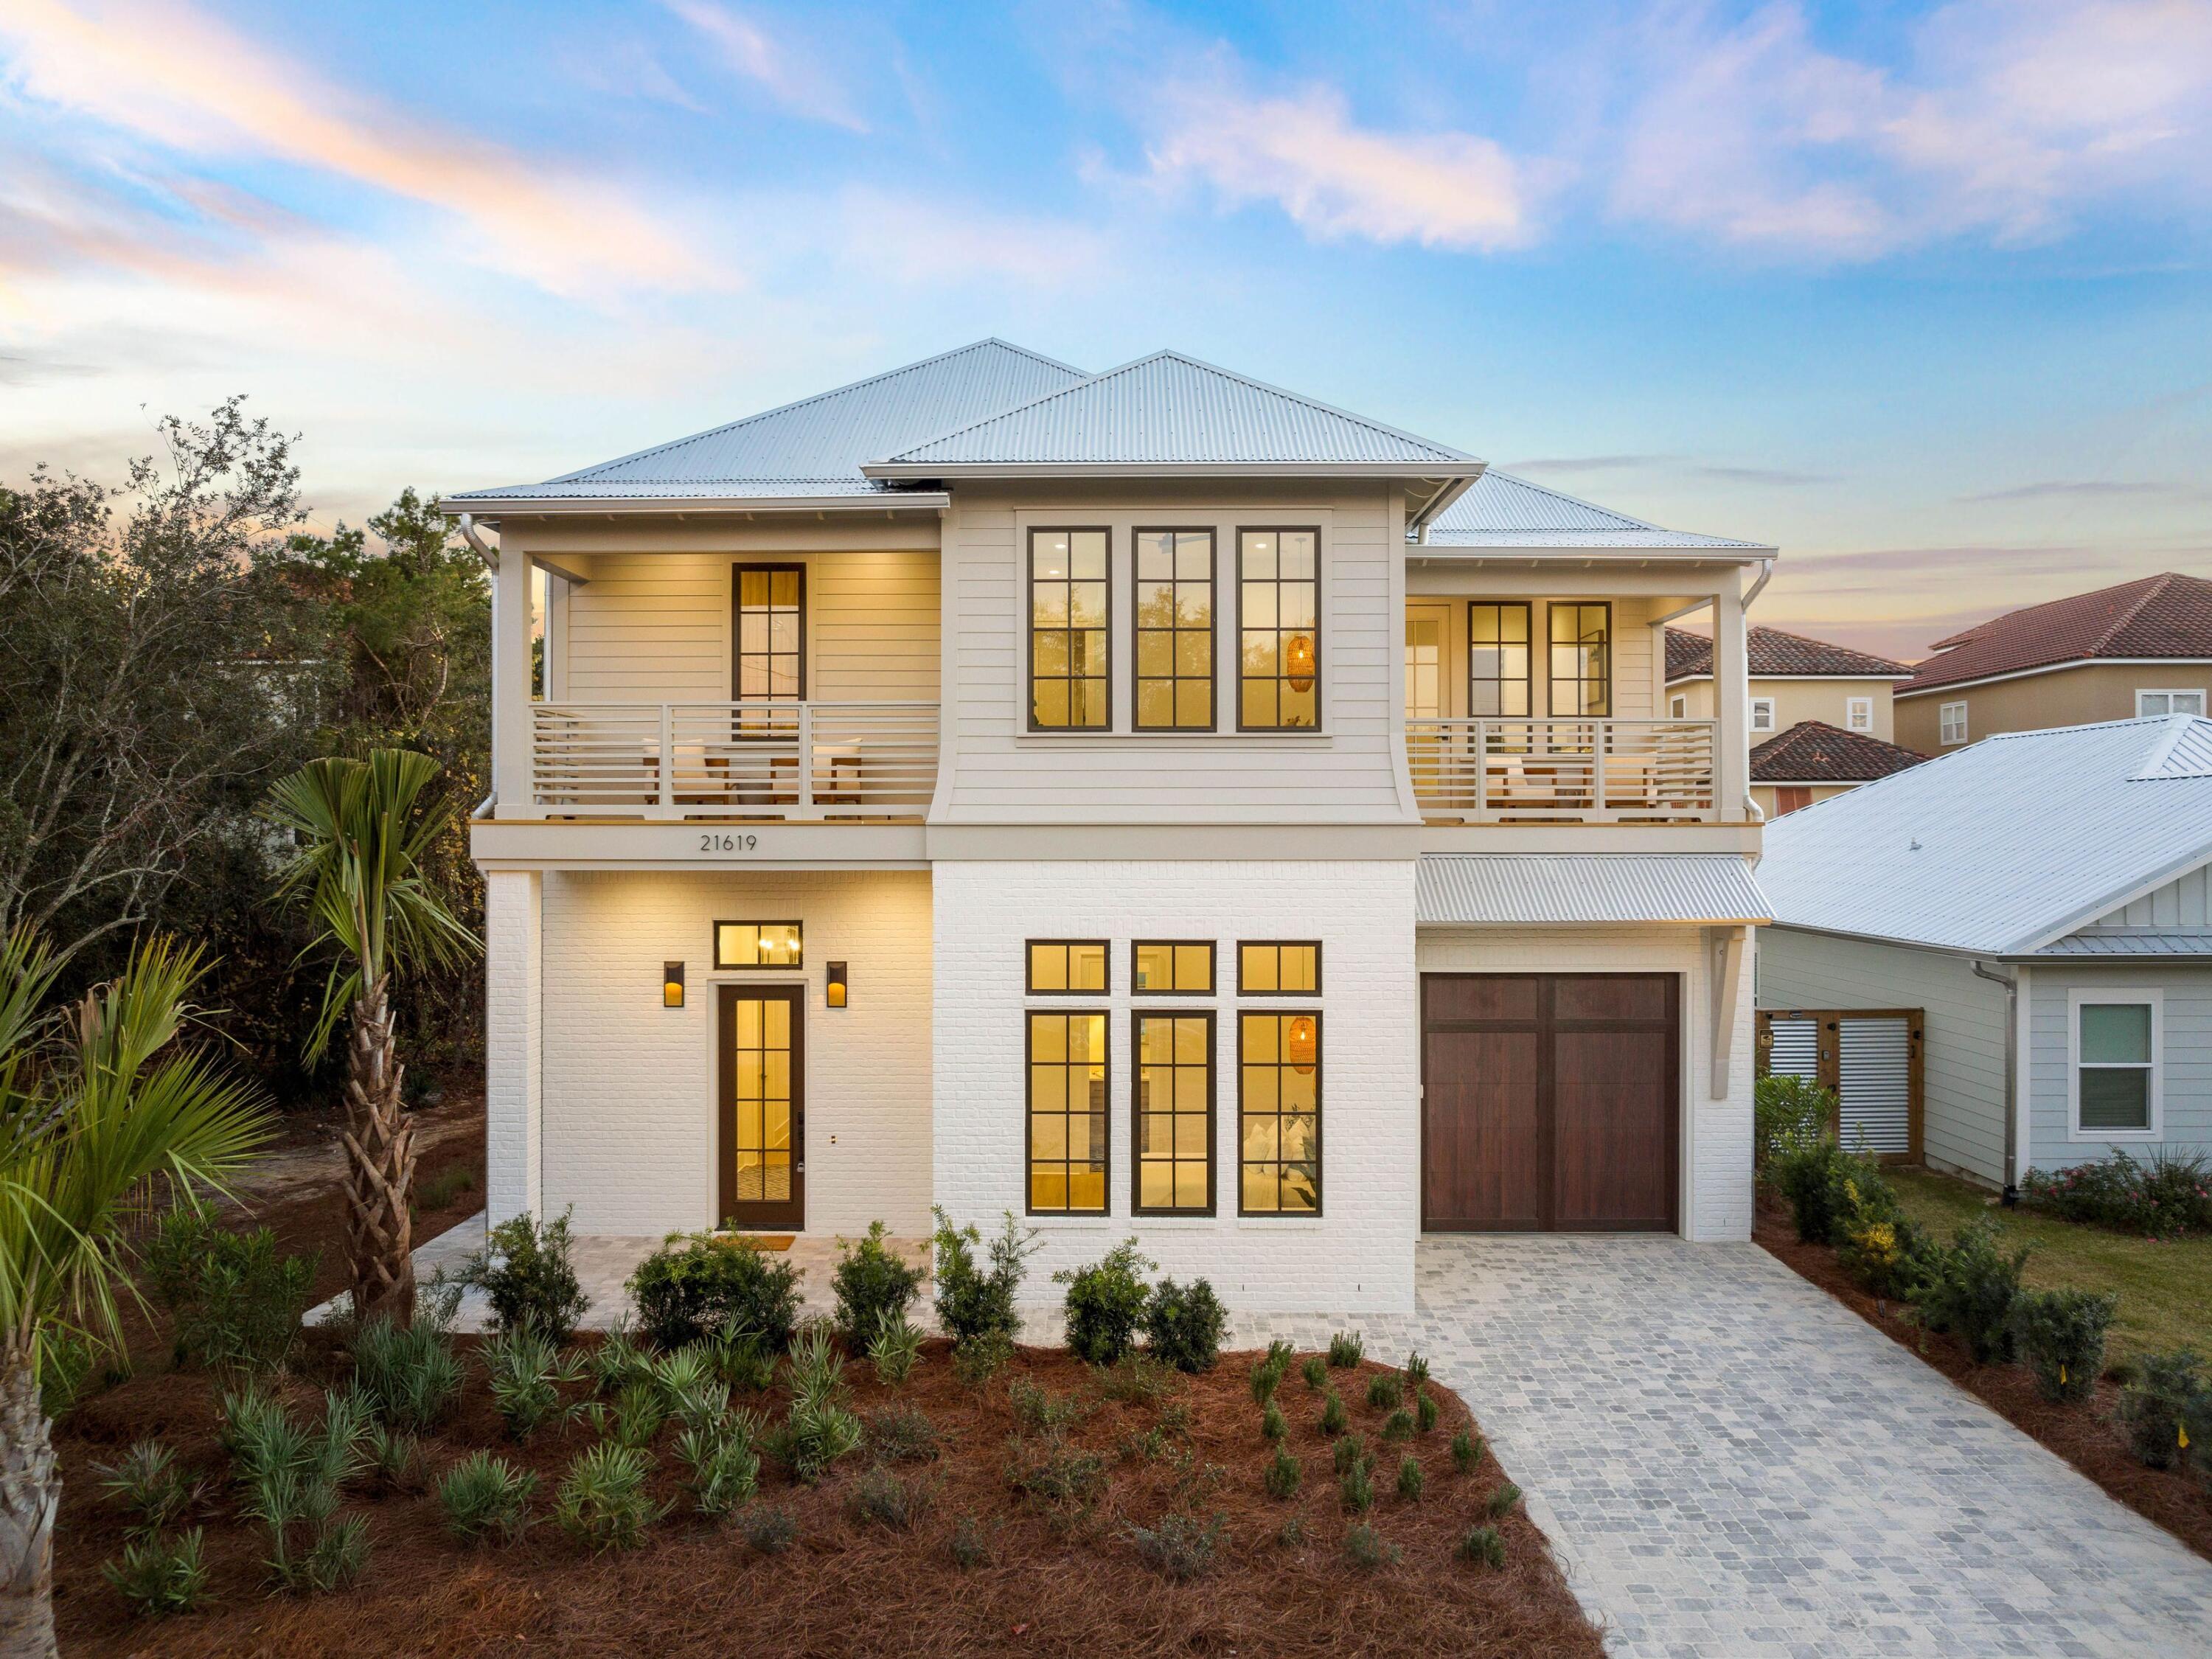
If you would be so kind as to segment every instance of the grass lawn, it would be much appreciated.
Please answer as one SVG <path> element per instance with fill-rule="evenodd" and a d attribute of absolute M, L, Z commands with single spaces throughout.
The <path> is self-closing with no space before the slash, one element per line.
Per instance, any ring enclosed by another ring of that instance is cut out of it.
<path fill-rule="evenodd" d="M 2112 1232 L 2019 1209 L 1998 1209 L 1990 1194 L 1960 1180 L 1924 1170 L 1899 1169 L 1887 1171 L 1907 1212 L 1947 1243 L 1957 1227 L 1981 1212 L 1996 1215 L 2007 1243 L 2032 1243 L 2035 1247 L 2024 1274 L 2029 1285 L 2118 1291 L 2121 1298 L 2110 1342 L 2114 1355 L 2189 1345 L 2212 1355 L 2212 1237 L 2198 1237 L 2166 1243 Z"/>

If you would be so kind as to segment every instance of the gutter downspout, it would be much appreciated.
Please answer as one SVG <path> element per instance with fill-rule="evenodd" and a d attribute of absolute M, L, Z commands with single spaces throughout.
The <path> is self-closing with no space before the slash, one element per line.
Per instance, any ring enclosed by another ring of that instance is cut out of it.
<path fill-rule="evenodd" d="M 1759 560 L 1760 573 L 1749 589 L 1742 594 L 1739 602 L 1740 609 L 1747 611 L 1768 583 L 1773 573 L 1776 562 L 1774 556 Z"/>
<path fill-rule="evenodd" d="M 1996 971 L 1978 960 L 1971 963 L 1974 975 L 2002 987 L 2005 991 L 2004 1183 L 2002 1202 L 2006 1208 L 2016 1206 L 2019 1199 L 2019 1160 L 2017 1106 L 2019 1090 L 2017 1023 L 2018 976 Z"/>
<path fill-rule="evenodd" d="M 476 527 L 472 514 L 465 512 L 458 516 L 458 528 L 464 539 L 477 553 L 489 569 L 496 574 L 499 568 L 499 556 L 483 540 Z"/>

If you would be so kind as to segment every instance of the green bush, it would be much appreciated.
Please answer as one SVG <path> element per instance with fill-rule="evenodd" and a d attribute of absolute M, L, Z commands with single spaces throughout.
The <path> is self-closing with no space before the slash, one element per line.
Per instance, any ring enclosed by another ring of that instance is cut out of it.
<path fill-rule="evenodd" d="M 1480 1466 L 1486 1449 L 1484 1440 L 1465 1427 L 1457 1431 L 1449 1443 L 1449 1449 L 1455 1468 L 1462 1474 L 1471 1474 Z"/>
<path fill-rule="evenodd" d="M 692 1495 L 695 1510 L 703 1518 L 718 1521 L 726 1517 L 751 1498 L 757 1488 L 760 1460 L 752 1449 L 750 1423 L 741 1417 L 731 1425 L 718 1428 L 689 1427 L 677 1440 L 677 1455 L 690 1472 L 687 1486 Z"/>
<path fill-rule="evenodd" d="M 1307 1388 L 1312 1391 L 1320 1391 L 1326 1386 L 1328 1361 L 1320 1355 L 1310 1355 L 1300 1364 L 1301 1375 Z"/>
<path fill-rule="evenodd" d="M 1188 1374 L 1210 1370 L 1218 1361 L 1227 1314 L 1208 1281 L 1201 1277 L 1184 1288 L 1170 1278 L 1163 1279 L 1153 1288 L 1145 1315 L 1148 1349 L 1153 1358 Z"/>
<path fill-rule="evenodd" d="M 1249 1376 L 1249 1388 L 1255 1403 L 1265 1405 L 1272 1401 L 1290 1369 L 1294 1352 L 1287 1341 L 1278 1339 L 1271 1342 L 1267 1353 L 1253 1365 Z"/>
<path fill-rule="evenodd" d="M 1837 1102 L 1834 1093 L 1813 1081 L 1793 1074 L 1758 1077 L 1754 1084 L 1754 1164 L 1763 1170 L 1781 1157 L 1805 1147 L 1828 1135 L 1836 1119 Z"/>
<path fill-rule="evenodd" d="M 380 1420 L 393 1427 L 420 1432 L 434 1427 L 452 1411 L 464 1381 L 464 1367 L 436 1311 L 419 1309 L 415 1323 L 403 1328 L 385 1315 L 371 1318 L 356 1331 L 353 1343 L 356 1382 Z"/>
<path fill-rule="evenodd" d="M 2165 1239 L 2212 1230 L 2212 1172 L 2203 1157 L 2156 1148 L 2142 1161 L 2121 1150 L 2103 1159 L 2052 1172 L 2030 1170 L 2021 1182 L 2022 1203 L 2068 1219 Z"/>
<path fill-rule="evenodd" d="M 2012 1310 L 2021 1291 L 2021 1276 L 2032 1247 L 2024 1245 L 2008 1255 L 1997 1247 L 1997 1224 L 1984 1215 L 1958 1229 L 1953 1245 L 1938 1255 L 1933 1278 L 1913 1297 L 1923 1322 L 1933 1330 L 1954 1333 L 1965 1340 L 1977 1364 L 2012 1360 L 2017 1346 Z"/>
<path fill-rule="evenodd" d="M 1470 1529 L 1461 1540 L 1456 1551 L 1461 1560 L 1492 1571 L 1502 1570 L 1505 1560 L 1505 1552 L 1502 1536 L 1494 1526 L 1482 1525 Z"/>
<path fill-rule="evenodd" d="M 681 1348 L 703 1338 L 751 1336 L 777 1354 L 788 1346 L 798 1323 L 800 1303 L 799 1269 L 787 1261 L 775 1260 L 745 1239 L 717 1238 L 711 1234 L 671 1233 L 661 1248 L 641 1263 L 628 1282 L 642 1337 L 663 1351 Z"/>
<path fill-rule="evenodd" d="M 2088 1398 L 2103 1364 L 2107 1331 L 2119 1302 L 2115 1293 L 2064 1289 L 2021 1291 L 2013 1310 L 2020 1351 L 2035 1376 L 2040 1393 L 2049 1400 L 2077 1401 Z"/>
<path fill-rule="evenodd" d="M 2188 1420 L 2211 1393 L 2204 1375 L 2204 1358 L 2192 1348 L 2185 1348 L 2142 1356 L 2135 1379 L 2122 1392 L 2119 1418 L 2127 1429 L 2130 1449 L 2139 1461 L 2149 1467 L 2165 1468 L 2181 1463 L 2186 1454 L 2182 1442 Z"/>
<path fill-rule="evenodd" d="M 1288 1422 L 1279 1404 L 1271 1398 L 1262 1408 L 1261 1430 L 1263 1437 L 1273 1443 L 1286 1439 L 1289 1431 Z"/>
<path fill-rule="evenodd" d="M 1398 1546 L 1387 1542 L 1371 1524 L 1361 1522 L 1348 1528 L 1345 1542 L 1346 1555 L 1350 1564 L 1364 1571 L 1372 1571 L 1395 1564 L 1402 1559 L 1402 1551 Z"/>
<path fill-rule="evenodd" d="M 1430 1433 L 1437 1426 L 1440 1416 L 1440 1408 L 1433 1397 L 1424 1390 L 1416 1395 L 1415 1403 L 1417 1431 L 1424 1435 Z"/>
<path fill-rule="evenodd" d="M 650 1458 L 639 1448 L 605 1442 L 586 1449 L 575 1458 L 556 1495 L 554 1515 L 566 1532 L 596 1552 L 635 1547 L 643 1542 L 647 1529 L 665 1513 L 665 1507 L 653 1504 L 647 1487 Z"/>
<path fill-rule="evenodd" d="M 301 1424 L 278 1402 L 256 1387 L 223 1396 L 221 1436 L 242 1492 L 240 1512 L 266 1528 L 270 1548 L 265 1561 L 274 1587 L 295 1592 L 327 1592 L 352 1583 L 365 1569 L 369 1553 L 366 1519 L 357 1516 L 341 1521 L 336 1515 L 343 1485 L 359 1473 L 372 1405 L 361 1393 L 326 1393 L 324 1420 L 317 1430 Z"/>
<path fill-rule="evenodd" d="M 1410 1452 L 1402 1455 L 1397 1470 L 1396 1486 L 1400 1498 L 1408 1501 L 1418 1501 L 1422 1496 L 1425 1479 L 1424 1468 L 1419 1459 Z"/>
<path fill-rule="evenodd" d="M 510 1438 L 523 1443 L 562 1412 L 562 1386 L 581 1382 L 585 1366 L 581 1357 L 557 1355 L 554 1344 L 533 1325 L 524 1324 L 488 1341 L 483 1350 L 491 1395 Z"/>
<path fill-rule="evenodd" d="M 790 1547 L 799 1536 L 796 1522 L 787 1509 L 771 1504 L 748 1505 L 740 1516 L 739 1527 L 749 1545 L 760 1554 L 774 1556 Z"/>
<path fill-rule="evenodd" d="M 1225 1530 L 1224 1519 L 1218 1513 L 1203 1524 L 1190 1515 L 1170 1511 L 1152 1528 L 1132 1525 L 1127 1533 L 1141 1559 L 1172 1582 L 1185 1583 L 1204 1576 L 1212 1571 Z"/>
<path fill-rule="evenodd" d="M 1326 1364 L 1330 1368 L 1348 1369 L 1358 1366 L 1364 1356 L 1364 1340 L 1359 1333 L 1336 1333 L 1331 1336 L 1326 1358 Z"/>
<path fill-rule="evenodd" d="M 1341 1434 L 1348 1424 L 1350 1417 L 1340 1395 L 1333 1387 L 1325 1394 L 1323 1411 L 1319 1422 L 1323 1434 L 1333 1436 Z"/>
<path fill-rule="evenodd" d="M 175 1362 L 180 1366 L 272 1369 L 287 1359 L 299 1334 L 319 1259 L 319 1253 L 289 1255 L 279 1253 L 276 1234 L 267 1228 L 237 1233 L 196 1210 L 175 1209 L 165 1215 L 142 1250 L 142 1281 L 155 1301 L 173 1316 Z"/>
<path fill-rule="evenodd" d="M 449 1532 L 468 1542 L 479 1545 L 495 1539 L 505 1545 L 517 1542 L 531 1525 L 530 1502 L 538 1486 L 538 1475 L 479 1449 L 452 1468 L 438 1482 L 437 1495 Z"/>
<path fill-rule="evenodd" d="M 1520 1502 L 1522 1496 L 1522 1490 L 1513 1482 L 1508 1480 L 1494 1490 L 1485 1502 L 1486 1512 L 1494 1519 L 1502 1518 L 1511 1511 Z"/>
<path fill-rule="evenodd" d="M 1158 1265 L 1139 1254 L 1133 1237 L 1113 1248 L 1097 1263 L 1054 1273 L 1054 1282 L 1066 1285 L 1065 1304 L 1067 1346 L 1079 1358 L 1093 1364 L 1114 1364 L 1132 1349 L 1146 1310 L 1148 1291 L 1142 1275 Z"/>
<path fill-rule="evenodd" d="M 909 1264 L 885 1243 L 886 1229 L 882 1220 L 872 1222 L 865 1237 L 853 1243 L 840 1240 L 840 1259 L 832 1278 L 836 1322 L 855 1349 L 866 1350 L 885 1322 L 895 1320 L 903 1322 L 908 1310 L 922 1286 L 923 1273 Z"/>
<path fill-rule="evenodd" d="M 902 1313 L 882 1321 L 866 1350 L 878 1381 L 892 1387 L 902 1386 L 920 1360 L 923 1340 L 923 1333 Z"/>
<path fill-rule="evenodd" d="M 949 1552 L 956 1565 L 964 1571 L 988 1564 L 992 1558 L 988 1542 L 978 1521 L 971 1515 L 963 1515 L 958 1518 L 948 1543 Z"/>
<path fill-rule="evenodd" d="M 428 1457 L 419 1437 L 379 1424 L 371 1424 L 362 1442 L 365 1467 L 378 1492 L 411 1494 L 423 1491 L 428 1481 Z"/>
<path fill-rule="evenodd" d="M 35 1343 L 40 1408 L 49 1419 L 58 1422 L 69 1413 L 81 1396 L 99 1354 L 93 1343 L 80 1332 L 50 1325 L 39 1331 Z"/>
<path fill-rule="evenodd" d="M 113 1464 L 94 1463 L 93 1471 L 102 1477 L 100 1487 L 113 1497 L 130 1516 L 126 1530 L 134 1539 L 159 1534 L 181 1518 L 190 1506 L 194 1495 L 193 1484 L 186 1479 L 168 1447 L 155 1440 L 143 1440 L 131 1445 L 126 1453 Z"/>
<path fill-rule="evenodd" d="M 1390 1371 L 1379 1371 L 1370 1376 L 1367 1394 L 1367 1403 L 1372 1408 L 1386 1410 L 1395 1409 L 1403 1402 L 1403 1382 L 1399 1374 Z"/>
<path fill-rule="evenodd" d="M 768 1448 L 804 1484 L 816 1484 L 834 1463 L 860 1449 L 866 1434 L 861 1420 L 842 1404 L 842 1361 L 831 1345 L 828 1333 L 817 1327 L 793 1346 L 789 1363 L 792 1399 L 788 1419 L 767 1440 Z"/>
<path fill-rule="evenodd" d="M 1287 1499 L 1295 1496 L 1302 1484 L 1303 1467 L 1300 1460 L 1284 1445 L 1279 1443 L 1263 1474 L 1263 1487 L 1269 1496 L 1279 1499 Z"/>
<path fill-rule="evenodd" d="M 867 1443 L 871 1455 L 884 1462 L 933 1462 L 940 1455 L 941 1445 L 938 1431 L 924 1412 L 910 1407 L 895 1407 L 878 1413 L 866 1423 Z"/>
<path fill-rule="evenodd" d="M 1942 1251 L 1927 1231 L 1905 1215 L 1894 1190 L 1869 1159 L 1858 1159 L 1855 1169 L 1837 1168 L 1838 1188 L 1834 1200 L 1838 1262 L 1856 1282 L 1877 1297 L 1911 1301 L 1935 1279 L 1941 1269 Z"/>
<path fill-rule="evenodd" d="M 1858 1162 L 1844 1153 L 1832 1139 L 1822 1137 L 1778 1152 L 1768 1168 L 1770 1180 L 1790 1204 L 1800 1242 L 1834 1245 L 1841 1241 L 1840 1224 L 1847 1212 L 1842 1183 L 1858 1168 Z"/>
<path fill-rule="evenodd" d="M 152 1535 L 128 1541 L 121 1556 L 103 1565 L 101 1573 L 129 1604 L 135 1615 L 148 1617 L 190 1613 L 206 1601 L 209 1579 L 203 1553 L 203 1529 L 194 1527 L 173 1543 Z"/>
<path fill-rule="evenodd" d="M 485 1249 L 467 1258 L 455 1282 L 483 1290 L 489 1304 L 494 1329 L 501 1332 L 532 1330 L 556 1346 L 570 1339 L 590 1304 L 574 1269 L 569 1218 L 573 1208 L 543 1225 L 532 1214 L 520 1214 L 490 1229 Z"/>
<path fill-rule="evenodd" d="M 1401 1407 L 1392 1411 L 1386 1419 L 1379 1437 L 1385 1444 L 1401 1443 L 1412 1438 L 1415 1431 L 1415 1422 L 1413 1412 Z"/>
<path fill-rule="evenodd" d="M 957 1346 L 965 1346 L 977 1338 L 998 1334 L 1010 1342 L 1019 1334 L 1022 1322 L 1016 1305 L 1028 1257 L 1037 1248 L 1036 1231 L 1024 1229 L 1010 1212 L 1005 1213 L 1003 1228 L 988 1246 L 989 1269 L 981 1267 L 975 1255 L 982 1240 L 975 1226 L 956 1229 L 940 1208 L 933 1240 L 935 1255 L 936 1304 L 941 1325 Z"/>
<path fill-rule="evenodd" d="M 1340 1476 L 1356 1467 L 1371 1466 L 1372 1459 L 1363 1436 L 1355 1432 L 1340 1437 L 1334 1443 L 1333 1458 L 1335 1473 Z"/>
<path fill-rule="evenodd" d="M 879 1464 L 863 1475 L 854 1488 L 850 1504 L 855 1520 L 872 1522 L 898 1531 L 908 1530 L 928 1512 L 935 1494 L 932 1486 L 901 1479 Z"/>
<path fill-rule="evenodd" d="M 1343 1506 L 1347 1512 L 1361 1515 L 1371 1508 L 1374 1496 L 1372 1480 L 1368 1464 L 1363 1461 L 1356 1462 L 1342 1474 L 1340 1482 L 1340 1495 Z"/>

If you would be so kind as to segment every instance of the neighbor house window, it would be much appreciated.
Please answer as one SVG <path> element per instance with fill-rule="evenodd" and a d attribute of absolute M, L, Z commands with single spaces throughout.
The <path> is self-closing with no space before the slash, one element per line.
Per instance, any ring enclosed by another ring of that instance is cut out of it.
<path fill-rule="evenodd" d="M 1105 729 L 1109 724 L 1109 532 L 1103 529 L 1034 529 L 1029 538 L 1029 580 L 1030 689 L 1030 728 L 1042 731 Z"/>
<path fill-rule="evenodd" d="M 1469 715 L 1475 717 L 1523 718 L 1531 714 L 1532 662 L 1530 636 L 1530 606 L 1525 603 L 1476 603 L 1469 605 Z"/>
<path fill-rule="evenodd" d="M 787 968 L 802 966 L 802 924 L 797 921 L 717 921 L 714 925 L 714 963 L 717 969 Z"/>
<path fill-rule="evenodd" d="M 1214 629 L 1215 546 L 1212 531 L 1140 530 L 1135 532 L 1134 678 L 1134 726 L 1140 730 L 1212 730 L 1215 723 Z"/>
<path fill-rule="evenodd" d="M 1132 1103 L 1135 1161 L 1133 1211 L 1137 1213 L 1212 1213 L 1213 1210 L 1213 1016 L 1210 1012 L 1172 1014 L 1140 1013 L 1133 1016 L 1136 1081 Z"/>
<path fill-rule="evenodd" d="M 804 653 L 805 569 L 799 566 L 736 566 L 735 570 L 734 699 L 740 702 L 785 702 L 802 700 L 805 695 Z"/>
<path fill-rule="evenodd" d="M 1027 945 L 1026 991 L 1031 994 L 1102 994 L 1109 990 L 1107 940 L 1030 940 Z"/>
<path fill-rule="evenodd" d="M 1132 944 L 1132 990 L 1136 994 L 1210 994 L 1214 989 L 1214 945 L 1212 942 L 1138 940 Z"/>
<path fill-rule="evenodd" d="M 1814 793 L 1809 786 L 1777 786 L 1776 793 L 1776 816 L 1783 816 L 1811 805 Z"/>
<path fill-rule="evenodd" d="M 1873 701 L 1870 697 L 1853 697 L 1847 700 L 1847 728 L 1852 732 L 1870 733 L 1874 729 Z"/>
<path fill-rule="evenodd" d="M 1686 696 L 1682 695 L 1677 695 L 1670 697 L 1669 708 L 1670 717 L 1680 720 L 1686 716 Z"/>
<path fill-rule="evenodd" d="M 1034 1213 L 1104 1213 L 1107 1207 L 1107 1014 L 1102 1011 L 1073 1012 L 1030 1011 L 1027 1015 L 1029 1210 Z"/>
<path fill-rule="evenodd" d="M 1317 729 L 1320 703 L 1321 643 L 1318 613 L 1318 532 L 1312 529 L 1244 529 L 1238 532 L 1239 728 L 1244 730 Z"/>
<path fill-rule="evenodd" d="M 1967 705 L 1965 701 L 1942 703 L 1939 708 L 1939 741 L 1945 745 L 1965 744 L 1967 740 Z"/>
<path fill-rule="evenodd" d="M 1603 716 L 1610 714 L 1610 605 L 1607 604 L 1554 603 L 1548 607 L 1549 641 L 1550 713 L 1556 716 Z"/>
<path fill-rule="evenodd" d="M 2154 990 L 2073 991 L 2069 996 L 2074 1129 L 2076 1139 L 2155 1135 L 2160 1115 L 2161 996 Z"/>
<path fill-rule="evenodd" d="M 1773 698 L 1758 697 L 1750 701 L 1750 730 L 1754 732 L 1772 732 L 1775 729 L 1775 705 Z"/>
<path fill-rule="evenodd" d="M 2136 709 L 2138 717 L 2157 717 L 2172 714 L 2203 715 L 2206 708 L 2205 692 L 2200 690 L 2139 690 L 2136 693 Z"/>
<path fill-rule="evenodd" d="M 1317 941 L 1240 941 L 1238 994 L 1318 994 L 1321 990 L 1321 944 Z"/>
<path fill-rule="evenodd" d="M 1321 1206 L 1321 1015 L 1317 1012 L 1246 1012 L 1239 1014 L 1239 1116 L 1240 1212 L 1247 1214 L 1316 1214 Z"/>

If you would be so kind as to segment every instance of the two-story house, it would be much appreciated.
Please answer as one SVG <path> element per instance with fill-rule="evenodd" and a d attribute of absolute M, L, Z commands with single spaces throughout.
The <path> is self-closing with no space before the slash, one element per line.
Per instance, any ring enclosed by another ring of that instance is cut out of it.
<path fill-rule="evenodd" d="M 1911 666 L 1857 650 L 1767 627 L 1753 626 L 1747 630 L 1751 777 L 1754 799 L 1770 818 L 1916 765 L 1927 757 L 1893 742 L 1895 687 L 1914 677 Z M 1669 713 L 1676 717 L 1710 715 L 1716 706 L 1712 640 L 1686 629 L 1669 629 L 1667 639 Z"/>
<path fill-rule="evenodd" d="M 1666 715 L 1664 626 L 1692 613 L 1709 620 L 1723 684 L 1744 683 L 1744 605 L 1771 568 L 1771 547 L 1662 531 L 1487 474 L 1468 453 L 1168 352 L 1096 376 L 993 339 L 547 483 L 465 493 L 444 503 L 496 565 L 494 793 L 471 827 L 488 891 L 488 1206 L 492 1218 L 573 1208 L 580 1231 L 629 1236 L 722 1224 L 785 1233 L 924 1232 L 933 1205 L 988 1226 L 1010 1209 L 1042 1233 L 1042 1272 L 1090 1259 L 1131 1233 L 1168 1273 L 1206 1274 L 1234 1305 L 1407 1310 L 1424 1228 L 1642 1228 L 1731 1240 L 1748 1235 L 1753 927 L 1762 921 L 1741 695 L 1704 719 Z M 532 695 L 533 571 L 544 573 L 544 688 Z"/>

